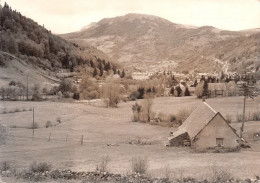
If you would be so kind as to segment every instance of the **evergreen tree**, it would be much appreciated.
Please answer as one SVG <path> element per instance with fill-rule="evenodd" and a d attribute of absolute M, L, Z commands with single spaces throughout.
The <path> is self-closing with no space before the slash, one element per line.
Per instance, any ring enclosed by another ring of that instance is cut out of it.
<path fill-rule="evenodd" d="M 95 68 L 95 66 L 92 60 L 90 60 L 90 66 L 93 68 Z"/>
<path fill-rule="evenodd" d="M 184 95 L 186 96 L 190 96 L 190 92 L 187 86 L 185 89 Z"/>
<path fill-rule="evenodd" d="M 99 68 L 100 72 L 99 76 L 103 76 L 103 63 L 101 62 L 99 62 Z"/>
<path fill-rule="evenodd" d="M 174 88 L 173 86 L 170 90 L 170 94 L 174 95 Z"/>
<path fill-rule="evenodd" d="M 145 91 L 144 87 L 139 87 L 138 90 L 139 94 L 138 99 L 143 99 L 144 97 Z"/>
<path fill-rule="evenodd" d="M 117 71 L 115 67 L 113 65 L 113 69 L 114 75 L 117 74 Z"/>
<path fill-rule="evenodd" d="M 193 85 L 194 85 L 195 88 L 198 84 L 197 79 L 196 78 L 195 81 Z"/>
<path fill-rule="evenodd" d="M 182 90 L 178 85 L 176 88 L 176 90 L 179 98 L 181 96 Z"/>
<path fill-rule="evenodd" d="M 208 82 L 206 81 L 204 81 L 203 87 L 203 91 L 202 96 L 208 97 Z"/>
<path fill-rule="evenodd" d="M 108 71 L 111 70 L 111 66 L 110 62 L 107 62 L 105 65 L 105 66 L 104 70 Z"/>
<path fill-rule="evenodd" d="M 122 78 L 126 77 L 125 76 L 125 73 L 124 68 L 120 76 Z"/>
<path fill-rule="evenodd" d="M 96 67 L 94 68 L 93 77 L 97 76 L 98 72 L 97 74 L 97 70 Z"/>

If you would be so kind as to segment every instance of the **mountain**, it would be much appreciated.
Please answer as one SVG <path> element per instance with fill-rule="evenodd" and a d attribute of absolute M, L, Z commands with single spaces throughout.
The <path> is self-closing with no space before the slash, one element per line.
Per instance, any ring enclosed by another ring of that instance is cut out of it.
<path fill-rule="evenodd" d="M 241 32 L 221 30 L 210 26 L 196 27 L 182 25 L 173 23 L 165 19 L 155 16 L 139 14 L 126 14 L 128 15 L 111 18 L 106 18 L 85 28 L 78 32 L 71 33 L 60 35 L 65 39 L 89 44 L 101 50 L 115 60 L 116 60 L 125 67 L 134 70 L 166 70 L 170 69 L 179 71 L 218 72 L 221 70 L 240 70 L 245 67 L 251 69 L 256 69 L 259 65 L 260 31 L 255 30 L 241 31 Z"/>
<path fill-rule="evenodd" d="M 0 84 L 3 85 L 13 80 L 16 81 L 26 82 L 27 75 L 30 75 L 30 83 L 40 82 L 41 83 L 46 82 L 51 83 L 59 81 L 56 77 L 57 73 L 64 69 L 68 72 L 78 71 L 80 66 L 83 66 L 89 69 L 92 73 L 94 69 L 102 61 L 103 64 L 110 63 L 113 67 L 117 67 L 117 63 L 113 62 L 111 58 L 102 52 L 87 44 L 82 45 L 80 44 L 72 43 L 58 36 L 53 34 L 43 26 L 24 16 L 20 13 L 10 7 L 5 3 L 4 7 L 0 6 L 0 72 Z"/>

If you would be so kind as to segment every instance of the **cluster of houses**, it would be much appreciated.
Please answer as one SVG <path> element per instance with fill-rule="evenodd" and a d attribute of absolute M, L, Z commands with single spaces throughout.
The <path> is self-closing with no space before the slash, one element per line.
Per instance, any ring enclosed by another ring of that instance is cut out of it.
<path fill-rule="evenodd" d="M 151 76 L 155 73 L 151 72 L 147 72 L 149 71 L 145 72 L 133 72 L 131 75 L 132 79 L 137 80 L 148 80 L 150 77 Z"/>

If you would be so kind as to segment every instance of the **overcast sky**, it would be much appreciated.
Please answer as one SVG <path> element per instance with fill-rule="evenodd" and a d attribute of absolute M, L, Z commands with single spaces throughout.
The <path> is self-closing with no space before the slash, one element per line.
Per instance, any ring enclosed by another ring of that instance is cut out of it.
<path fill-rule="evenodd" d="M 260 28 L 260 0 L 0 0 L 2 5 L 6 2 L 14 9 L 20 12 L 24 15 L 34 20 L 40 24 L 44 24 L 46 28 L 55 33 L 66 33 L 80 30 L 83 27 L 93 22 L 96 22 L 104 18 L 119 16 L 129 13 L 138 13 L 154 15 L 167 19 L 172 22 L 176 23 L 200 26 L 208 25 L 227 30 L 241 30 L 255 28 Z"/>

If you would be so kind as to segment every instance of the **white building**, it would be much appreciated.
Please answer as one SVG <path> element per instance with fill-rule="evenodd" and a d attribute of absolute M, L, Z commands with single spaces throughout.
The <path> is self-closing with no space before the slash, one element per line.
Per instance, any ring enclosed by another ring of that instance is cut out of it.
<path fill-rule="evenodd" d="M 133 72 L 131 76 L 132 76 L 133 79 L 138 80 L 145 80 L 149 79 L 150 76 L 154 74 L 151 72 Z"/>

